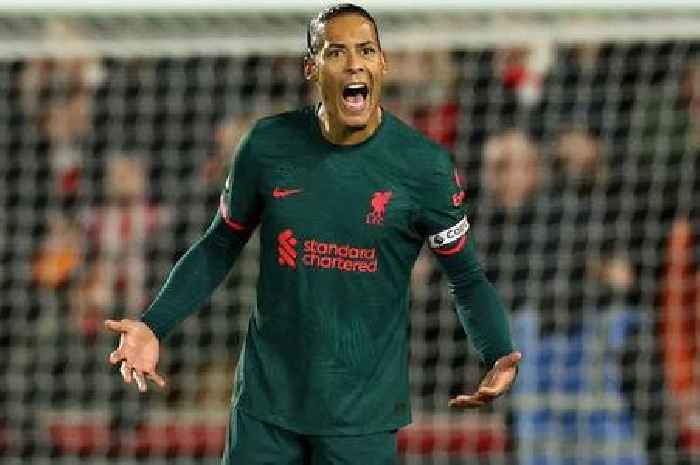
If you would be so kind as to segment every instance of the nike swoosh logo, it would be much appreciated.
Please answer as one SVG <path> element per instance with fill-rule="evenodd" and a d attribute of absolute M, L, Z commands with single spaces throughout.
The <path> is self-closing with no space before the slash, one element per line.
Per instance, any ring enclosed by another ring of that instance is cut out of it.
<path fill-rule="evenodd" d="M 303 189 L 288 189 L 274 188 L 272 192 L 273 199 L 274 198 L 282 198 L 302 192 Z"/>

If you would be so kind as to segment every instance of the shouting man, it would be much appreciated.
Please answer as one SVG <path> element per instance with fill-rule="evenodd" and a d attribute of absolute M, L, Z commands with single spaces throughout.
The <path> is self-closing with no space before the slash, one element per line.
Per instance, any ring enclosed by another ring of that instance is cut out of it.
<path fill-rule="evenodd" d="M 407 328 L 411 269 L 424 242 L 432 249 L 451 281 L 459 318 L 489 370 L 476 393 L 458 396 L 449 402 L 454 408 L 480 407 L 510 389 L 521 355 L 513 350 L 505 309 L 478 265 L 451 155 L 380 107 L 382 83 L 387 67 L 374 18 L 365 9 L 348 3 L 325 9 L 309 23 L 305 75 L 318 89 L 319 105 L 259 120 L 240 144 L 215 217 L 208 230 L 175 265 L 160 293 L 140 320 L 106 321 L 107 328 L 121 334 L 120 346 L 109 356 L 111 364 L 120 364 L 123 378 L 145 392 L 147 379 L 164 386 L 164 380 L 156 371 L 160 342 L 174 326 L 201 305 L 225 277 L 256 227 L 260 227 L 261 249 L 257 304 L 253 311 L 237 371 L 224 464 L 396 464 L 396 430 L 410 423 Z"/>

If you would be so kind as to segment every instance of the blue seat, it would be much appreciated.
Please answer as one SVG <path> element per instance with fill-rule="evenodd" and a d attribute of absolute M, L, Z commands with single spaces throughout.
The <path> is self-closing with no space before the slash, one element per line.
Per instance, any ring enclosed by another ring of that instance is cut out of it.
<path fill-rule="evenodd" d="M 512 322 L 515 342 L 524 355 L 518 381 L 513 390 L 514 418 L 514 430 L 517 438 L 519 462 L 524 465 L 647 465 L 643 443 L 636 431 L 634 421 L 621 392 L 621 380 L 616 355 L 623 347 L 632 326 L 643 324 L 637 311 L 621 310 L 604 314 L 590 312 L 593 317 L 586 321 L 578 332 L 568 337 L 557 335 L 540 338 L 539 333 L 540 322 L 537 313 L 524 311 L 515 316 Z"/>

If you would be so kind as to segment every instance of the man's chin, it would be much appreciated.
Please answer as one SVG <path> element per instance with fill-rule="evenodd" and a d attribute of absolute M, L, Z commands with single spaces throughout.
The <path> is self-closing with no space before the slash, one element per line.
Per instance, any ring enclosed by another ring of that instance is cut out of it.
<path fill-rule="evenodd" d="M 369 123 L 366 122 L 362 123 L 350 123 L 346 124 L 346 127 L 351 131 L 359 131 L 363 130 L 367 128 L 368 124 Z"/>
<path fill-rule="evenodd" d="M 347 128 L 351 130 L 361 130 L 366 128 L 369 124 L 370 120 L 371 112 L 367 111 L 360 114 L 353 115 L 345 113 L 346 114 L 341 114 L 341 123 Z"/>

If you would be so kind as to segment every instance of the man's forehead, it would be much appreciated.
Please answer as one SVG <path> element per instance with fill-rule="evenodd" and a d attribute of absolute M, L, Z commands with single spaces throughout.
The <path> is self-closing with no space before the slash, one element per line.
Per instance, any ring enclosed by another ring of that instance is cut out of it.
<path fill-rule="evenodd" d="M 364 43 L 368 42 L 377 43 L 374 26 L 369 20 L 360 15 L 354 14 L 345 14 L 330 19 L 323 27 L 323 36 L 325 44 L 332 43 Z"/>

